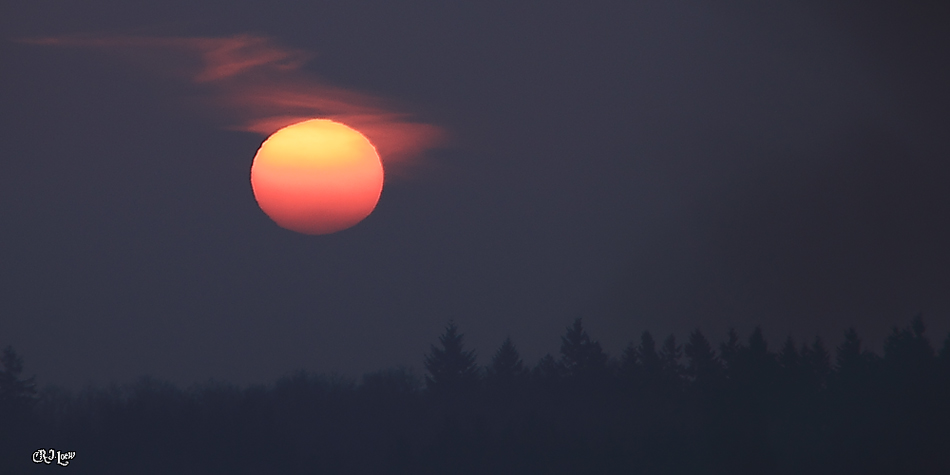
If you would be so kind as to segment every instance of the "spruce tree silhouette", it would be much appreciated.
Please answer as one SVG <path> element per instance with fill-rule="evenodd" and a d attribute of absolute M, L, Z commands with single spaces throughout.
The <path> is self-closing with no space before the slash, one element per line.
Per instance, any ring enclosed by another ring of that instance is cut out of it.
<path fill-rule="evenodd" d="M 721 376 L 722 368 L 719 360 L 705 336 L 697 329 L 690 334 L 689 340 L 685 346 L 684 351 L 687 358 L 687 364 L 685 372 L 696 384 L 704 385 L 716 380 Z"/>
<path fill-rule="evenodd" d="M 662 371 L 662 364 L 659 356 L 656 350 L 656 343 L 649 331 L 644 331 L 641 335 L 641 341 L 637 349 L 637 357 L 642 367 L 644 375 L 647 378 L 655 381 L 659 378 Z"/>
<path fill-rule="evenodd" d="M 950 378 L 950 335 L 949 333 L 944 341 L 939 354 L 939 360 L 941 364 L 945 377 Z"/>
<path fill-rule="evenodd" d="M 761 329 L 761 327 L 756 326 L 749 338 L 747 346 L 738 346 L 735 359 L 736 365 L 735 376 L 744 383 L 757 390 L 765 389 L 770 384 L 773 377 L 776 373 L 775 368 L 777 364 L 774 354 L 768 351 L 768 346 Z"/>
<path fill-rule="evenodd" d="M 720 353 L 722 361 L 725 365 L 725 369 L 730 378 L 734 378 L 734 374 L 736 370 L 737 357 L 742 346 L 739 340 L 738 334 L 734 328 L 730 328 L 728 331 L 728 340 L 720 344 Z"/>
<path fill-rule="evenodd" d="M 0 362 L 3 368 L 0 372 L 0 407 L 10 411 L 21 411 L 29 409 L 35 401 L 36 392 L 35 385 L 35 377 L 20 379 L 23 369 L 23 363 L 22 358 L 18 356 L 12 346 L 7 346 L 0 356 Z"/>
<path fill-rule="evenodd" d="M 432 345 L 429 354 L 425 356 L 425 367 L 429 374 L 426 375 L 426 385 L 429 390 L 438 393 L 454 393 L 471 390 L 476 386 L 478 379 L 478 368 L 475 363 L 476 358 L 475 351 L 464 351 L 463 334 L 458 333 L 458 327 L 454 322 L 450 322 L 447 326 L 444 333 L 439 337 L 441 348 Z"/>
<path fill-rule="evenodd" d="M 855 329 L 851 327 L 846 331 L 844 342 L 836 348 L 836 375 L 839 380 L 851 382 L 856 381 L 865 377 L 869 369 L 868 364 L 868 357 L 862 351 L 862 343 Z"/>
<path fill-rule="evenodd" d="M 926 329 L 922 319 L 922 315 L 918 313 L 912 321 L 910 328 L 900 330 L 895 326 L 885 342 L 884 347 L 884 363 L 890 375 L 902 378 L 916 379 L 926 378 L 933 369 L 934 363 L 934 351 L 924 334 Z"/>
<path fill-rule="evenodd" d="M 486 369 L 487 377 L 493 384 L 503 386 L 509 386 L 513 384 L 524 376 L 526 372 L 523 362 L 515 346 L 509 337 L 505 339 L 501 346 L 493 357 L 490 366 Z"/>
<path fill-rule="evenodd" d="M 22 359 L 17 355 L 12 346 L 7 346 L 0 355 L 0 364 L 2 368 L 0 372 L 0 473 L 17 473 L 21 471 L 13 468 L 21 466 L 14 461 L 21 458 L 31 450 L 36 450 L 29 447 L 28 437 L 32 431 L 32 425 L 33 407 L 37 400 L 34 377 L 22 379 L 23 363 Z"/>
<path fill-rule="evenodd" d="M 627 383 L 636 382 L 642 377 L 641 372 L 641 366 L 636 345 L 631 340 L 628 344 L 621 356 L 620 367 L 619 369 L 621 378 Z"/>
<path fill-rule="evenodd" d="M 746 345 L 740 345 L 734 330 L 730 330 L 729 341 L 722 345 L 722 353 L 731 355 L 727 373 L 731 384 L 729 390 L 732 399 L 725 406 L 729 416 L 729 436 L 735 440 L 727 449 L 727 453 L 731 452 L 733 457 L 741 457 L 734 461 L 731 470 L 743 473 L 775 473 L 775 460 L 773 452 L 769 446 L 769 427 L 768 418 L 775 380 L 778 373 L 778 365 L 774 354 L 769 352 L 767 343 L 760 327 L 756 327 L 750 336 Z"/>
<path fill-rule="evenodd" d="M 671 384 L 678 384 L 679 381 L 684 371 L 684 369 L 680 362 L 683 352 L 682 347 L 676 343 L 675 335 L 671 334 L 665 340 L 658 354 L 660 362 L 661 370 L 664 376 L 664 380 Z"/>
<path fill-rule="evenodd" d="M 792 337 L 788 336 L 777 357 L 779 365 L 788 381 L 797 381 L 801 371 L 801 358 Z"/>
<path fill-rule="evenodd" d="M 757 360 L 763 361 L 772 358 L 768 350 L 768 345 L 760 326 L 756 326 L 749 338 L 748 345 L 746 348 L 747 352 L 747 356 Z"/>
<path fill-rule="evenodd" d="M 950 412 L 946 408 L 950 394 L 946 393 L 946 382 L 941 384 L 933 349 L 924 334 L 927 330 L 919 313 L 912 321 L 910 326 L 901 330 L 894 326 L 884 345 L 883 370 L 879 380 L 878 403 L 882 417 L 878 419 L 881 458 L 888 463 L 881 469 L 894 473 L 899 470 L 905 473 L 948 473 L 950 463 L 941 464 L 943 470 L 923 470 L 922 460 L 933 460 L 933 452 L 941 452 L 946 461 L 946 448 L 950 442 Z"/>
<path fill-rule="evenodd" d="M 601 375 L 606 372 L 608 358 L 597 341 L 592 341 L 582 326 L 581 318 L 577 318 L 572 326 L 568 327 L 565 335 L 561 338 L 562 342 L 560 350 L 561 356 L 560 363 L 568 377 Z"/>
<path fill-rule="evenodd" d="M 545 354 L 530 372 L 531 379 L 545 389 L 551 390 L 558 386 L 561 377 L 563 372 L 561 365 L 554 358 L 551 354 Z"/>
<path fill-rule="evenodd" d="M 810 388 L 815 390 L 824 388 L 827 382 L 828 377 L 831 373 L 830 356 L 823 343 L 820 337 L 817 336 L 810 347 L 803 344 L 801 352 L 802 370 L 806 385 Z"/>
<path fill-rule="evenodd" d="M 808 350 L 803 345 L 800 350 L 793 338 L 789 335 L 776 356 L 777 372 L 773 380 L 775 382 L 776 396 L 785 401 L 780 403 L 790 407 L 801 399 L 805 390 L 809 387 L 808 366 L 807 362 L 803 361 Z"/>

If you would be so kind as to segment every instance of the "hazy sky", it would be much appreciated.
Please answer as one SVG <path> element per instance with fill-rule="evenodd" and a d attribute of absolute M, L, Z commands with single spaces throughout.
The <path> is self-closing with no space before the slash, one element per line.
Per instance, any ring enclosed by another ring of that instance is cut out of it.
<path fill-rule="evenodd" d="M 0 12 L 0 130 L 4 151 L 0 181 L 0 345 L 13 344 L 42 385 L 124 382 L 146 373 L 183 384 L 209 379 L 264 383 L 296 369 L 357 374 L 396 365 L 415 366 L 452 318 L 485 363 L 504 338 L 510 335 L 530 364 L 559 346 L 559 336 L 577 316 L 614 356 L 646 329 L 660 338 L 700 328 L 717 343 L 732 325 L 744 335 L 760 324 L 773 342 L 823 335 L 833 347 L 849 325 L 876 346 L 890 329 L 922 311 L 936 345 L 950 332 L 950 133 L 950 38 L 947 7 L 938 2 L 754 1 L 481 2 L 109 1 L 7 1 Z M 388 176 L 376 211 L 360 225 L 331 236 L 307 236 L 280 229 L 257 208 L 249 183 L 249 167 L 268 125 L 255 122 L 286 111 L 295 116 L 326 112 L 376 129 Z"/>

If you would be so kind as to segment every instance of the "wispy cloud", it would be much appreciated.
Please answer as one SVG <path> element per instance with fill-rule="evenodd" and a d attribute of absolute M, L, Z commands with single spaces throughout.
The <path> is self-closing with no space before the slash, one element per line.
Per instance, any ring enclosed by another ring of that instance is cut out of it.
<path fill-rule="evenodd" d="M 217 38 L 146 37 L 117 36 L 99 37 L 56 37 L 27 39 L 22 42 L 30 44 L 98 49 L 114 53 L 154 70 L 196 86 L 203 96 L 199 101 L 225 128 L 269 135 L 283 126 L 311 118 L 328 118 L 348 125 L 360 131 L 372 141 L 387 165 L 403 163 L 444 142 L 446 137 L 445 131 L 434 125 L 413 121 L 409 115 L 395 110 L 382 99 L 358 92 L 330 85 L 303 70 L 302 66 L 314 56 L 310 52 L 282 47 L 269 38 L 250 34 Z"/>

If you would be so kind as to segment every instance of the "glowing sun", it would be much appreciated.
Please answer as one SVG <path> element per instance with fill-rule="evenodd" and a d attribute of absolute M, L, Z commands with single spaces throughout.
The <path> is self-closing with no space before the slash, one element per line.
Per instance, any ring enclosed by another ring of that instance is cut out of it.
<path fill-rule="evenodd" d="M 261 146 L 253 160 L 250 179 L 254 195 L 261 209 L 281 227 L 304 234 L 329 234 L 354 226 L 370 214 L 378 202 L 383 184 L 383 169 L 375 147 L 359 132 L 343 124 L 324 119 L 312 119 L 285 127 L 272 134 Z"/>

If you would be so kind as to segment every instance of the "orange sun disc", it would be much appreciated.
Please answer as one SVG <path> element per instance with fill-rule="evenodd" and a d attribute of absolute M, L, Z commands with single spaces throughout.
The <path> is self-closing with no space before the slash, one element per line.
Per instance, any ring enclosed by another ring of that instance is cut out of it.
<path fill-rule="evenodd" d="M 254 195 L 263 212 L 281 227 L 305 234 L 328 234 L 352 227 L 361 221 L 373 211 L 379 199 L 383 184 L 383 169 L 375 147 L 359 132 L 343 124 L 324 119 L 312 119 L 282 128 L 265 140 L 253 160 L 250 179 Z"/>

